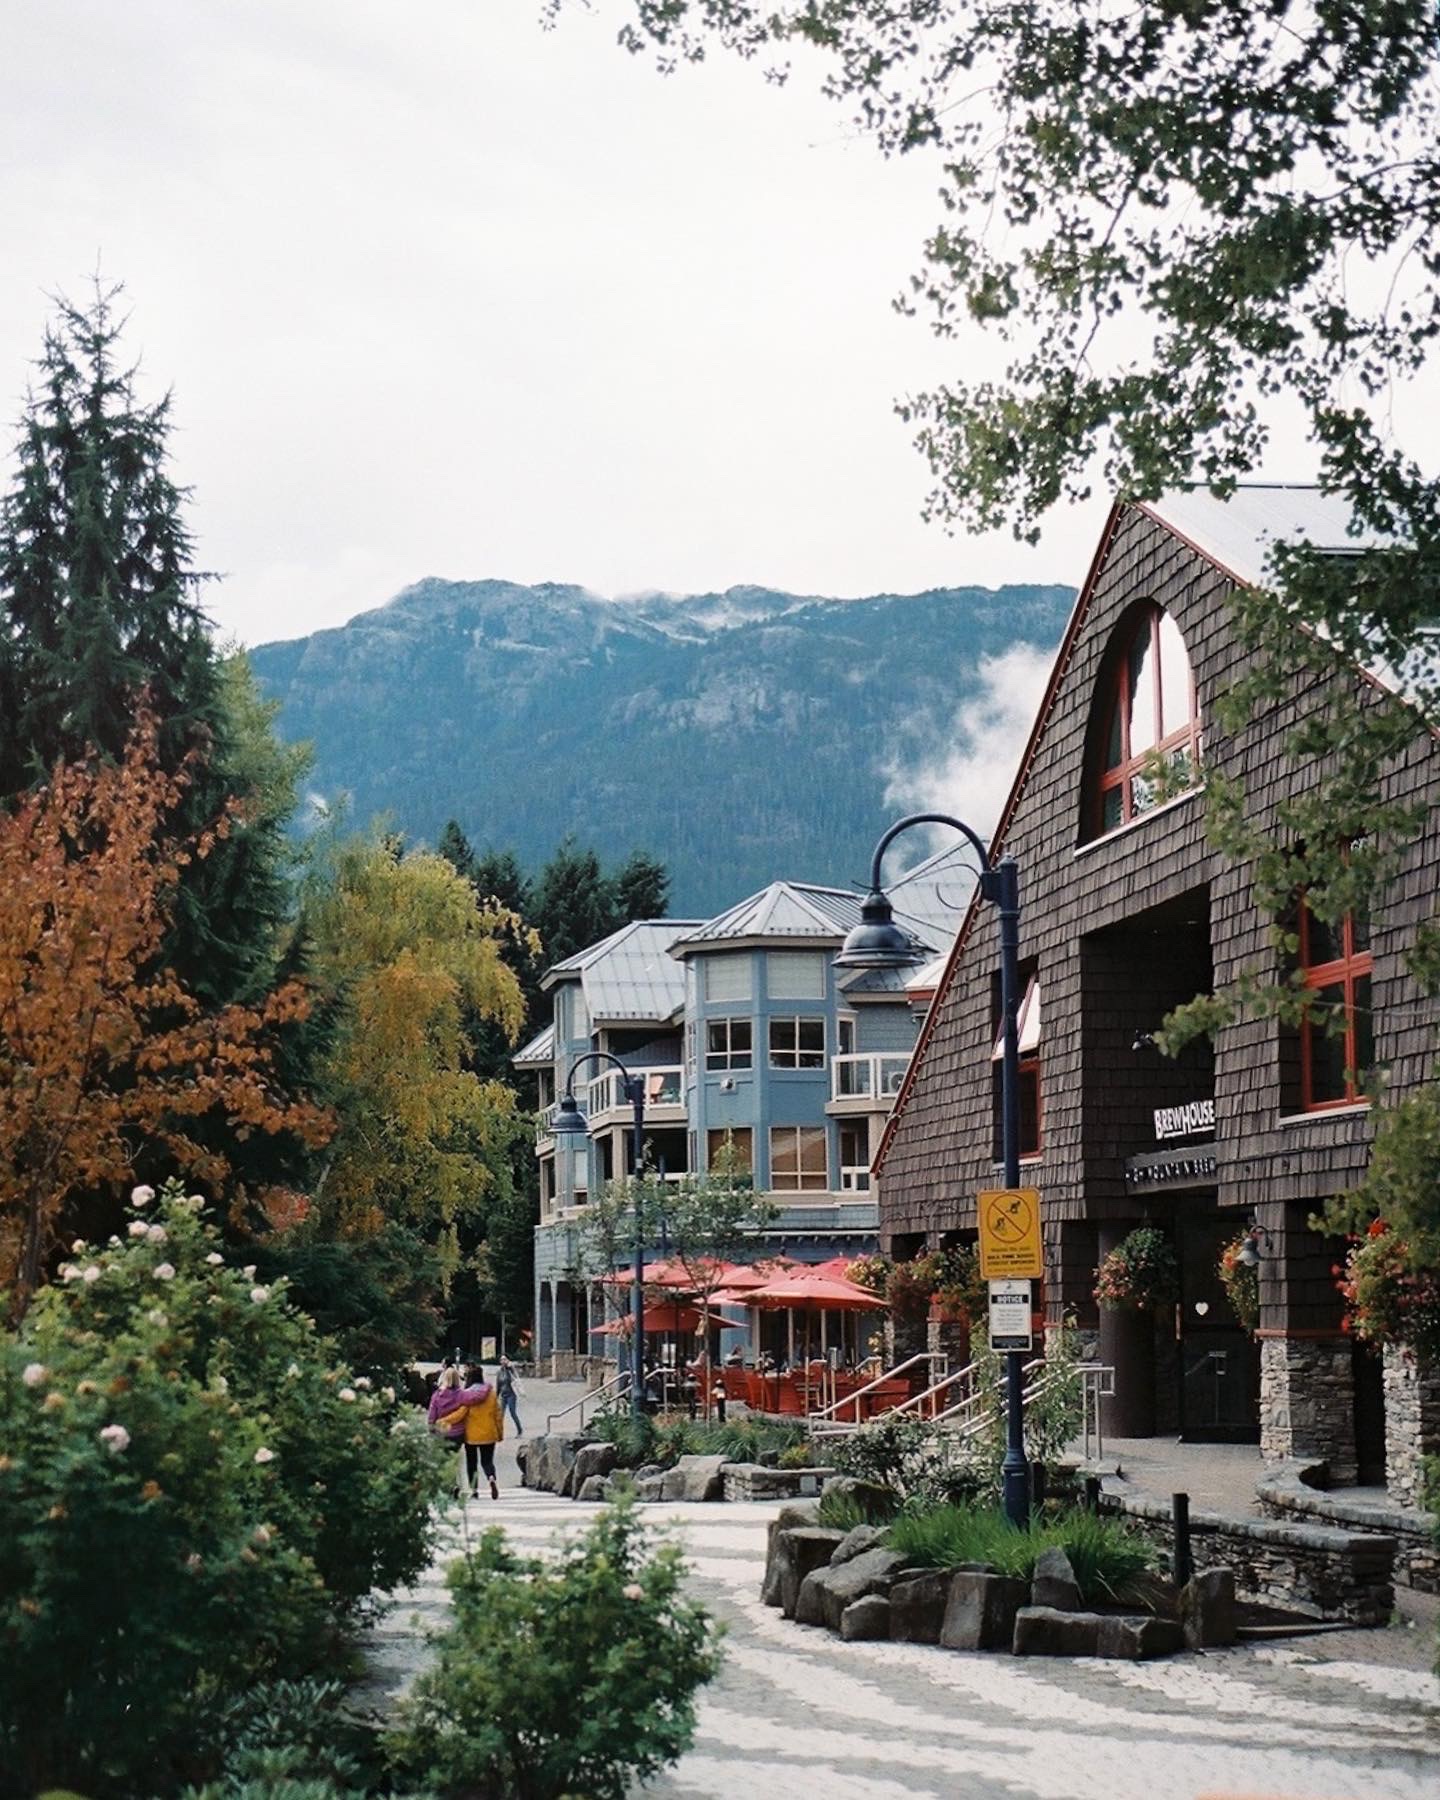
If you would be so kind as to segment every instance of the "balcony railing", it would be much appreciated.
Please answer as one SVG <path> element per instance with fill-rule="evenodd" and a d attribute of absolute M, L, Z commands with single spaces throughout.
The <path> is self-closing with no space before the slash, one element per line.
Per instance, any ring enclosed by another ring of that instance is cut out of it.
<path fill-rule="evenodd" d="M 679 1065 L 639 1068 L 631 1071 L 644 1082 L 646 1112 L 662 1107 L 684 1107 L 683 1070 Z M 618 1071 L 609 1070 L 589 1083 L 585 1105 L 588 1118 L 593 1121 L 604 1114 L 630 1107 L 623 1090 L 623 1080 Z"/>
<path fill-rule="evenodd" d="M 832 1100 L 864 1100 L 879 1105 L 892 1103 L 900 1089 L 910 1062 L 910 1053 L 862 1053 L 837 1056 L 832 1060 Z"/>

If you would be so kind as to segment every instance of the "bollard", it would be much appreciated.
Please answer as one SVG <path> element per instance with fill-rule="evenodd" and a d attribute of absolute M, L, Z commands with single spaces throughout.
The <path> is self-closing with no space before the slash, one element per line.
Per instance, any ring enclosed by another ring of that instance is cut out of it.
<path fill-rule="evenodd" d="M 1084 1498 L 1085 1510 L 1091 1514 L 1099 1516 L 1100 1504 L 1101 1485 L 1099 1477 L 1093 1475 L 1085 1477 L 1084 1486 Z"/>
<path fill-rule="evenodd" d="M 1174 1537 L 1172 1565 L 1172 1578 L 1177 1589 L 1183 1589 L 1193 1576 L 1193 1561 L 1191 1544 L 1188 1493 L 1178 1492 L 1172 1495 L 1172 1506 Z"/>

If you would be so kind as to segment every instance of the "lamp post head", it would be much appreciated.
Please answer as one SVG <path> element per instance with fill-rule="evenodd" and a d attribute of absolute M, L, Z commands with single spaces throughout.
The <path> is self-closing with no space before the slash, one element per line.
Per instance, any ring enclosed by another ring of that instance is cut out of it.
<path fill-rule="evenodd" d="M 1253 1231 L 1245 1237 L 1236 1253 L 1235 1259 L 1238 1264 L 1247 1268 L 1257 1268 L 1261 1260 L 1260 1251 Z"/>
<path fill-rule="evenodd" d="M 892 904 L 880 888 L 872 888 L 862 905 L 862 922 L 850 931 L 832 964 L 840 968 L 896 968 L 919 965 L 927 959 L 926 954 L 916 942 L 894 922 Z"/>
<path fill-rule="evenodd" d="M 568 1091 L 561 1099 L 550 1128 L 552 1135 L 582 1136 L 588 1134 L 588 1122 L 573 1093 Z"/>

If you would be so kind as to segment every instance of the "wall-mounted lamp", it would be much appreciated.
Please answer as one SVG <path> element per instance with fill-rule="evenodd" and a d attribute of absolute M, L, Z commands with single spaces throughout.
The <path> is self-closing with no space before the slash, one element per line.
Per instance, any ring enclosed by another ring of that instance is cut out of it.
<path fill-rule="evenodd" d="M 1136 1053 L 1156 1048 L 1156 1041 L 1154 1035 L 1148 1031 L 1140 1030 L 1136 1032 L 1131 1048 Z"/>
<path fill-rule="evenodd" d="M 1271 1248 L 1271 1241 L 1258 1225 L 1252 1224 L 1236 1253 L 1236 1262 L 1240 1265 L 1249 1268 L 1259 1267 L 1263 1255 L 1269 1255 Z"/>

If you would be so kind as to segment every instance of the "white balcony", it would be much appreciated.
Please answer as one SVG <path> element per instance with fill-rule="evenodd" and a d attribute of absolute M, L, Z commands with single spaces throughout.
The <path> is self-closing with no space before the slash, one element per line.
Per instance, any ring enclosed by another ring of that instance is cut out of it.
<path fill-rule="evenodd" d="M 860 1053 L 837 1056 L 832 1061 L 831 1099 L 827 1110 L 844 1113 L 888 1111 L 899 1092 L 911 1059 L 909 1053 Z"/>
<path fill-rule="evenodd" d="M 840 1170 L 840 1187 L 842 1192 L 869 1192 L 871 1184 L 871 1174 L 868 1165 L 860 1166 L 842 1166 Z"/>
<path fill-rule="evenodd" d="M 683 1122 L 685 1118 L 683 1070 L 680 1065 L 634 1068 L 631 1073 L 644 1083 L 645 1116 L 648 1123 Z M 619 1071 L 611 1069 L 589 1082 L 584 1105 L 590 1128 L 632 1117 L 632 1104 L 625 1096 L 623 1079 Z"/>

